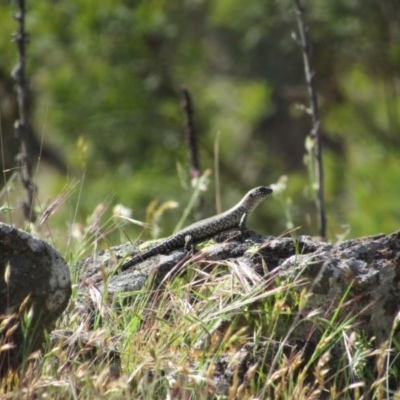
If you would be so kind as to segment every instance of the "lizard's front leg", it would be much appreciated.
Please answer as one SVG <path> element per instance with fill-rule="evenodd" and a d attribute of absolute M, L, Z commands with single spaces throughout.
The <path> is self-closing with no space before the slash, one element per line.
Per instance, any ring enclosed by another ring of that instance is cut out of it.
<path fill-rule="evenodd" d="M 239 228 L 241 232 L 242 233 L 243 233 L 246 227 L 246 225 L 248 214 L 246 211 L 242 216 L 239 223 Z"/>
<path fill-rule="evenodd" d="M 242 216 L 239 223 L 239 230 L 240 232 L 238 238 L 239 240 L 243 240 L 245 236 L 244 235 L 246 229 L 246 225 L 248 214 L 246 211 Z"/>

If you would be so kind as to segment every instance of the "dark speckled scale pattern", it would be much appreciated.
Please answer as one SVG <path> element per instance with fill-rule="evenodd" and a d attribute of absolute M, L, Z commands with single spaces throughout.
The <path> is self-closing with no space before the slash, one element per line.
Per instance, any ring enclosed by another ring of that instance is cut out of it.
<path fill-rule="evenodd" d="M 193 242 L 197 242 L 229 229 L 240 226 L 241 220 L 244 225 L 247 218 L 251 213 L 261 202 L 264 198 L 272 193 L 272 189 L 268 187 L 258 187 L 249 191 L 237 205 L 225 212 L 216 216 L 199 221 L 187 227 L 175 234 L 167 238 L 163 241 L 155 246 L 133 257 L 132 259 L 121 266 L 121 270 L 125 270 L 134 265 L 155 255 L 169 252 L 185 245 L 187 237 L 190 237 Z"/>

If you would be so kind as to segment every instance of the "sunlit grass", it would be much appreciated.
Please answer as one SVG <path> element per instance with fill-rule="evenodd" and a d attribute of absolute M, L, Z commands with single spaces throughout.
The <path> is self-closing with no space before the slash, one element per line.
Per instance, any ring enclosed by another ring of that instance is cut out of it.
<path fill-rule="evenodd" d="M 49 398 L 54 399 L 112 399 L 129 398 L 152 399 L 223 399 L 317 399 L 323 397 L 329 399 L 362 399 L 368 394 L 382 400 L 390 391 L 389 381 L 394 360 L 389 349 L 397 344 L 388 342 L 376 350 L 372 338 L 365 338 L 357 329 L 357 315 L 345 312 L 352 300 L 348 298 L 350 289 L 328 310 L 308 310 L 307 305 L 311 287 L 300 273 L 289 281 L 278 277 L 278 271 L 269 272 L 266 265 L 261 276 L 246 264 L 235 261 L 206 262 L 197 256 L 190 257 L 172 274 L 167 274 L 158 288 L 152 286 L 150 278 L 145 286 L 134 292 L 108 293 L 107 282 L 113 272 L 103 269 L 100 282 L 82 281 L 85 270 L 83 265 L 75 265 L 85 254 L 96 254 L 100 243 L 107 243 L 107 235 L 124 229 L 120 218 L 109 217 L 106 210 L 112 202 L 108 200 L 97 206 L 75 233 L 71 228 L 66 254 L 71 266 L 73 292 L 68 307 L 58 321 L 55 331 L 48 336 L 44 351 L 31 355 L 24 373 L 7 376 L 1 384 L 0 397 L 7 399 Z M 57 237 L 52 244 L 57 248 Z M 26 323 L 31 322 L 27 313 Z"/>

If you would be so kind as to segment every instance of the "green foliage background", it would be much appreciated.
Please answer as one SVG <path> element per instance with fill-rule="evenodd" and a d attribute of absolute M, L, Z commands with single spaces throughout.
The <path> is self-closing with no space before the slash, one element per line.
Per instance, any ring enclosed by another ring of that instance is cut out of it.
<path fill-rule="evenodd" d="M 63 3 L 45 0 L 38 2 L 28 1 L 27 28 L 30 34 L 27 65 L 34 97 L 33 123 L 46 140 L 60 146 L 71 170 L 69 179 L 80 179 L 86 170 L 82 193 L 76 192 L 51 220 L 55 227 L 64 228 L 79 199 L 78 219 L 83 221 L 97 205 L 112 196 L 112 204 L 121 203 L 134 210 L 133 218 L 144 220 L 146 207 L 153 199 L 179 201 L 180 208 L 166 212 L 162 221 L 163 236 L 172 231 L 190 197 L 190 175 L 182 123 L 179 88 L 184 83 L 192 94 L 199 137 L 202 169 L 214 168 L 214 145 L 219 132 L 220 177 L 224 208 L 232 206 L 251 187 L 275 183 L 283 174 L 289 177 L 283 201 L 267 200 L 249 225 L 265 234 L 279 234 L 286 228 L 285 207 L 291 207 L 294 225 L 302 227 L 300 233 L 317 235 L 316 214 L 306 167 L 303 162 L 305 138 L 311 129 L 310 119 L 298 105 L 308 104 L 301 51 L 291 34 L 297 30 L 293 1 L 255 0 L 246 3 L 236 0 L 139 0 L 72 0 Z M 400 23 L 400 3 L 396 0 L 376 1 L 354 0 L 304 0 L 313 54 L 321 111 L 329 238 L 334 240 L 349 227 L 351 237 L 394 231 L 400 226 Z M 2 2 L 0 6 L 0 68 L 11 72 L 16 60 L 16 49 L 9 39 L 16 26 L 12 18 L 13 4 Z M 41 194 L 54 198 L 67 181 L 59 176 L 40 186 Z M 206 194 L 206 214 L 215 214 L 213 174 Z M 178 177 L 177 162 L 183 166 L 186 177 Z M 131 227 L 130 233 L 134 239 L 140 228 Z"/>

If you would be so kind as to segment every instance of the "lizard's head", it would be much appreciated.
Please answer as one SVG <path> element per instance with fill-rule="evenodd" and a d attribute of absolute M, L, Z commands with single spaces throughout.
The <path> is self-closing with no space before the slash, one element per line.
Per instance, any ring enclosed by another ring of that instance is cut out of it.
<path fill-rule="evenodd" d="M 273 192 L 273 190 L 272 189 L 268 187 L 260 186 L 249 191 L 245 196 L 242 201 L 243 205 L 247 208 L 249 213 L 251 213 L 258 205 L 262 200 Z"/>

